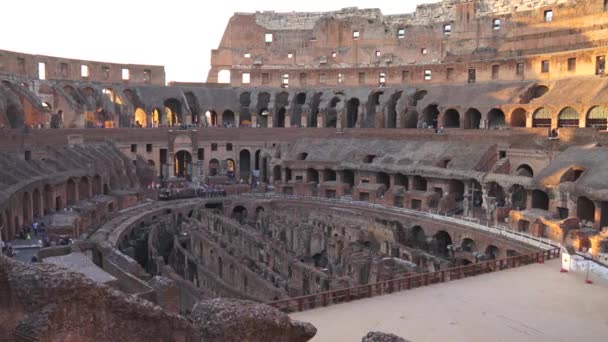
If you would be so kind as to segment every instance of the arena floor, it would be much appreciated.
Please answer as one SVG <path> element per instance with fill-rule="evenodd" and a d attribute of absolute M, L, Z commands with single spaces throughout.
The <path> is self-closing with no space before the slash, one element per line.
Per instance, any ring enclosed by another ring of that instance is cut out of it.
<path fill-rule="evenodd" d="M 413 342 L 434 341 L 528 341 L 532 342 L 547 341 L 606 341 L 608 337 L 608 281 L 592 277 L 594 284 L 585 284 L 583 274 L 560 273 L 559 259 L 548 262 L 428 287 L 290 315 L 292 318 L 313 323 L 319 330 L 312 342 L 359 341 L 368 331 L 378 331 L 394 333 Z"/>

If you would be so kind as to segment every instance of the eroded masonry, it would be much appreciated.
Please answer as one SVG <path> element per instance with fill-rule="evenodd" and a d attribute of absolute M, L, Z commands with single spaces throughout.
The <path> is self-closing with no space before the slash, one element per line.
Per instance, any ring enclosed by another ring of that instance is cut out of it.
<path fill-rule="evenodd" d="M 407 289 L 516 266 L 553 256 L 560 245 L 608 265 L 608 103 L 605 61 L 608 17 L 604 0 L 499 1 L 481 0 L 449 0 L 417 7 L 415 13 L 385 16 L 379 10 L 350 8 L 324 13 L 236 13 L 230 20 L 218 49 L 213 50 L 208 84 L 165 83 L 164 67 L 87 61 L 0 51 L 0 234 L 5 247 L 0 262 L 0 339 L 23 341 L 170 340 L 181 341 L 307 341 L 316 333 L 311 325 L 294 321 L 265 302 L 286 311 L 294 308 L 278 305 L 292 300 L 302 310 L 372 295 L 372 289 L 396 290 L 394 279 L 407 279 Z M 45 246 L 36 252 L 38 261 L 30 266 L 5 257 L 9 246 L 19 251 L 28 234 L 43 221 Z"/>

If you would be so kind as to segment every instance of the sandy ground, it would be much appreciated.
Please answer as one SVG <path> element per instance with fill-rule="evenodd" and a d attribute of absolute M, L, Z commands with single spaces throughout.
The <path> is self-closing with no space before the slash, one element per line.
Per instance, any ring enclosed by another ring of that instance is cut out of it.
<path fill-rule="evenodd" d="M 295 319 L 312 323 L 319 330 L 313 342 L 358 341 L 369 331 L 380 331 L 393 333 L 415 342 L 432 341 L 527 341 L 533 342 L 548 341 L 608 341 L 608 281 L 594 278 L 595 284 L 584 284 L 584 274 L 559 273 L 559 260 L 553 260 L 544 264 L 538 264 L 409 291 L 342 304 L 290 315 Z"/>

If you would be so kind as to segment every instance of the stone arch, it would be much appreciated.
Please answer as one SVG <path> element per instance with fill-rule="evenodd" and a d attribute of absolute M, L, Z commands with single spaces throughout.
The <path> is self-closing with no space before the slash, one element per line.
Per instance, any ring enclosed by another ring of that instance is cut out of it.
<path fill-rule="evenodd" d="M 567 107 L 563 109 L 562 109 L 558 115 L 558 127 L 579 127 L 580 114 L 573 108 L 571 107 Z"/>
<path fill-rule="evenodd" d="M 51 209 L 52 207 L 53 209 L 53 189 L 50 184 L 46 184 L 43 189 L 43 215 L 46 215 L 50 213 Z"/>
<path fill-rule="evenodd" d="M 228 109 L 223 112 L 222 119 L 223 123 L 223 127 L 234 127 L 238 126 L 236 124 L 235 115 L 233 111 Z"/>
<path fill-rule="evenodd" d="M 191 116 L 191 123 L 197 125 L 200 123 L 200 119 L 201 109 L 199 102 L 197 98 L 192 91 L 188 91 L 184 93 L 189 110 L 190 108 Z"/>
<path fill-rule="evenodd" d="M 232 218 L 242 224 L 245 222 L 248 216 L 248 212 L 246 208 L 242 205 L 238 205 L 233 208 L 232 213 Z"/>
<path fill-rule="evenodd" d="M 485 254 L 488 259 L 493 260 L 497 259 L 499 257 L 500 251 L 498 247 L 494 245 L 488 245 L 485 250 Z"/>
<path fill-rule="evenodd" d="M 588 198 L 583 196 L 579 196 L 577 200 L 577 216 L 582 220 L 590 221 L 595 223 L 595 209 L 596 211 L 595 204 Z"/>
<path fill-rule="evenodd" d="M 444 114 L 443 122 L 443 126 L 446 128 L 459 128 L 460 126 L 460 116 L 459 112 L 455 109 L 448 109 Z"/>
<path fill-rule="evenodd" d="M 421 226 L 417 225 L 414 225 L 410 230 L 410 236 L 409 240 L 411 241 L 411 245 L 417 248 L 422 249 L 426 249 L 427 247 L 427 240 L 426 235 L 424 230 Z"/>
<path fill-rule="evenodd" d="M 526 127 L 527 115 L 527 113 L 525 109 L 521 108 L 517 108 L 511 113 L 510 122 L 510 126 L 513 127 Z"/>
<path fill-rule="evenodd" d="M 319 174 L 318 170 L 312 168 L 308 168 L 307 171 L 307 176 L 308 182 L 312 182 L 316 184 L 318 184 L 320 180 L 319 179 Z"/>
<path fill-rule="evenodd" d="M 273 178 L 274 182 L 281 181 L 282 179 L 282 175 L 281 168 L 279 165 L 275 165 L 273 169 Z"/>
<path fill-rule="evenodd" d="M 432 241 L 434 249 L 434 252 L 441 256 L 446 257 L 451 256 L 451 252 L 453 248 L 453 244 L 452 239 L 449 233 L 443 230 L 440 230 L 433 236 Z"/>
<path fill-rule="evenodd" d="M 413 189 L 413 190 L 418 191 L 427 191 L 427 181 L 424 177 L 417 175 L 415 175 L 413 179 L 413 185 L 412 183 Z"/>
<path fill-rule="evenodd" d="M 596 128 L 602 130 L 606 130 L 608 125 L 608 109 L 603 106 L 594 106 L 588 111 L 586 119 L 586 127 Z"/>
<path fill-rule="evenodd" d="M 157 126 L 163 124 L 166 119 L 166 118 L 167 117 L 163 116 L 163 112 L 162 110 L 158 108 L 154 108 L 152 111 L 151 120 L 153 125 Z"/>
<path fill-rule="evenodd" d="M 101 176 L 99 175 L 94 175 L 92 185 L 92 193 L 93 195 L 97 195 L 101 194 L 102 188 L 102 183 Z"/>
<path fill-rule="evenodd" d="M 14 129 L 23 127 L 24 123 L 24 114 L 22 110 L 16 105 L 11 104 L 7 108 L 6 113 L 9 127 Z"/>
<path fill-rule="evenodd" d="M 417 111 L 415 110 L 408 110 L 404 113 L 404 117 L 403 124 L 404 128 L 417 128 L 418 126 L 419 115 Z"/>
<path fill-rule="evenodd" d="M 550 110 L 544 107 L 543 107 L 536 109 L 533 114 L 532 121 L 532 127 L 551 127 L 552 119 L 551 117 L 552 115 Z"/>
<path fill-rule="evenodd" d="M 275 126 L 276 127 L 280 127 L 282 128 L 286 126 L 286 119 L 287 111 L 285 107 L 281 107 L 277 113 L 277 120 Z"/>
<path fill-rule="evenodd" d="M 369 95 L 367 109 L 367 116 L 365 122 L 365 127 L 372 128 L 382 128 L 380 127 L 376 127 L 376 112 L 378 111 L 378 107 L 381 105 L 380 101 L 380 97 L 385 93 L 381 91 L 374 91 Z"/>
<path fill-rule="evenodd" d="M 352 128 L 356 127 L 358 119 L 360 102 L 358 98 L 352 98 L 348 101 L 347 108 L 347 128 Z"/>
<path fill-rule="evenodd" d="M 318 118 L 320 111 L 320 106 L 322 99 L 323 94 L 322 92 L 318 92 L 314 94 L 312 102 L 311 102 L 309 115 L 307 119 L 307 127 L 312 128 L 314 128 L 318 126 Z"/>
<path fill-rule="evenodd" d="M 343 172 L 343 183 L 350 185 L 350 188 L 354 187 L 355 178 L 354 171 L 352 170 L 345 169 Z"/>
<path fill-rule="evenodd" d="M 526 177 L 530 177 L 531 179 L 534 175 L 533 169 L 527 164 L 520 164 L 516 169 L 516 175 Z"/>
<path fill-rule="evenodd" d="M 501 109 L 495 108 L 488 112 L 488 128 L 491 129 L 496 129 L 506 127 L 505 115 L 503 111 Z"/>
<path fill-rule="evenodd" d="M 90 189 L 88 177 L 84 176 L 80 179 L 78 186 L 79 196 L 80 201 L 81 200 L 90 198 Z"/>
<path fill-rule="evenodd" d="M 244 149 L 239 152 L 239 175 L 240 179 L 242 179 L 246 181 L 248 181 L 250 175 L 251 167 L 251 154 L 249 150 L 245 149 Z"/>
<path fill-rule="evenodd" d="M 397 114 L 397 104 L 402 95 L 403 91 L 398 91 L 391 95 L 387 103 L 386 108 L 386 128 L 397 128 L 398 121 Z"/>
<path fill-rule="evenodd" d="M 506 197 L 505 192 L 502 186 L 495 182 L 489 182 L 486 186 L 488 194 L 488 197 L 496 198 L 495 199 L 497 207 L 505 207 L 506 203 Z"/>
<path fill-rule="evenodd" d="M 513 209 L 518 210 L 523 210 L 526 208 L 527 202 L 527 192 L 524 187 L 518 184 L 516 184 L 511 187 L 511 205 Z"/>
<path fill-rule="evenodd" d="M 174 172 L 175 176 L 190 179 L 192 176 L 192 156 L 190 152 L 185 150 L 180 150 L 175 153 L 174 160 Z"/>
<path fill-rule="evenodd" d="M 142 108 L 138 108 L 135 110 L 134 117 L 134 122 L 135 126 L 140 127 L 146 127 L 148 122 L 147 118 L 147 114 Z"/>
<path fill-rule="evenodd" d="M 378 184 L 382 184 L 385 186 L 385 190 L 388 190 L 390 186 L 390 177 L 387 173 L 383 172 L 378 172 L 376 175 L 376 183 Z"/>
<path fill-rule="evenodd" d="M 219 124 L 218 120 L 218 115 L 216 111 L 212 109 L 207 111 L 206 110 L 205 117 L 207 122 L 207 126 L 212 127 L 218 126 Z"/>
<path fill-rule="evenodd" d="M 432 127 L 437 127 L 439 114 L 438 105 L 428 105 L 423 111 L 423 119 L 427 126 Z"/>
<path fill-rule="evenodd" d="M 70 178 L 67 182 L 66 185 L 66 204 L 69 206 L 74 205 L 76 202 L 76 185 L 74 180 Z"/>
<path fill-rule="evenodd" d="M 169 98 L 164 101 L 164 104 L 167 121 L 168 124 L 173 125 L 183 123 L 183 116 L 182 105 L 180 101 L 174 98 Z"/>
<path fill-rule="evenodd" d="M 326 128 L 335 128 L 337 127 L 338 115 L 337 108 L 338 104 L 343 100 L 338 96 L 334 96 L 330 102 L 326 112 L 325 125 Z"/>
<path fill-rule="evenodd" d="M 482 116 L 480 111 L 474 108 L 469 108 L 466 113 L 465 111 L 464 122 L 464 129 L 478 129 L 480 128 L 481 120 L 481 116 Z"/>
<path fill-rule="evenodd" d="M 546 192 L 538 189 L 534 189 L 532 193 L 532 208 L 540 209 L 545 210 L 549 210 L 549 197 Z"/>
<path fill-rule="evenodd" d="M 394 176 L 394 184 L 397 186 L 402 186 L 407 190 L 409 187 L 408 181 L 408 177 L 405 175 L 400 173 L 396 173 Z"/>
<path fill-rule="evenodd" d="M 471 253 L 476 251 L 476 244 L 474 240 L 470 238 L 464 238 L 461 243 L 461 247 L 464 252 L 468 252 Z"/>
<path fill-rule="evenodd" d="M 218 160 L 214 158 L 209 161 L 208 169 L 209 167 L 209 176 L 215 176 L 219 175 L 220 164 Z"/>
<path fill-rule="evenodd" d="M 450 179 L 448 182 L 448 189 L 449 193 L 454 195 L 454 199 L 458 202 L 464 200 L 465 185 L 462 181 L 454 179 Z"/>

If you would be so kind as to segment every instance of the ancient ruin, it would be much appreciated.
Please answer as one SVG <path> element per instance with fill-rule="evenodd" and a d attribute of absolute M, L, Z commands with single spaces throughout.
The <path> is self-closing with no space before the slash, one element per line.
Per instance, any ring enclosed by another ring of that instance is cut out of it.
<path fill-rule="evenodd" d="M 164 67 L 77 60 L 0 50 L 0 242 L 0 340 L 14 341 L 167 341 L 308 341 L 317 333 L 311 324 L 291 320 L 284 312 L 300 311 L 555 259 L 561 247 L 608 267 L 608 110 L 605 29 L 608 19 L 606 0 L 505 1 L 493 0 L 443 0 L 402 15 L 383 15 L 379 9 L 345 8 L 331 13 L 234 13 L 217 49 L 213 50 L 207 83 L 166 83 Z M 401 341 L 398 336 L 377 332 L 364 336 L 364 341 Z"/>

